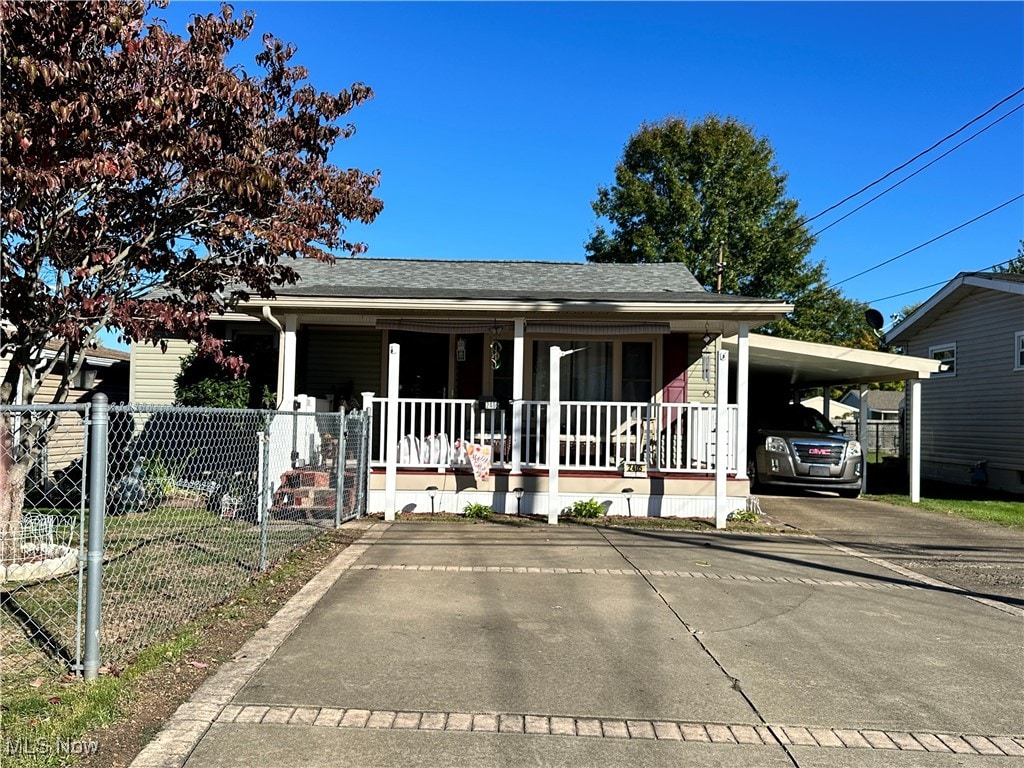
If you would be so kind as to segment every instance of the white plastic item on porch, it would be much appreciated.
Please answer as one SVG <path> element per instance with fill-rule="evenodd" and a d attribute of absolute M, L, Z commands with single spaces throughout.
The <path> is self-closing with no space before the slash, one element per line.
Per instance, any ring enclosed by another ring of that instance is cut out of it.
<path fill-rule="evenodd" d="M 444 465 L 448 464 L 451 453 L 451 446 L 447 435 L 443 433 L 436 433 L 425 437 L 420 454 L 420 456 L 424 463 L 428 463 L 432 465 Z"/>
<path fill-rule="evenodd" d="M 399 450 L 398 463 L 401 465 L 413 465 L 420 464 L 420 457 L 421 455 L 419 439 L 412 435 L 405 435 L 399 442 Z"/>

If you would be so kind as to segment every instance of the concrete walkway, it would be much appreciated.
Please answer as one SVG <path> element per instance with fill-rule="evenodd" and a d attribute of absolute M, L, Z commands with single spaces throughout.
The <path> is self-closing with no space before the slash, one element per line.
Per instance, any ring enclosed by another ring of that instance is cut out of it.
<path fill-rule="evenodd" d="M 923 582 L 907 571 L 810 537 L 533 526 L 413 523 L 376 524 L 278 614 L 246 647 L 242 656 L 205 683 L 133 764 L 136 768 L 242 766 L 474 766 L 478 765 L 681 766 L 1024 766 L 1024 619 L 999 602 L 978 602 L 953 589 Z"/>

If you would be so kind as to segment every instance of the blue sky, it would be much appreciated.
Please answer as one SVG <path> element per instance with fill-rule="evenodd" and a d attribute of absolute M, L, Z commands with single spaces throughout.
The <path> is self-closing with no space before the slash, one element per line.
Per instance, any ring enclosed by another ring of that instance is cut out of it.
<path fill-rule="evenodd" d="M 348 236 L 368 243 L 370 257 L 580 261 L 596 220 L 590 205 L 598 185 L 610 183 L 624 144 L 641 123 L 674 115 L 696 120 L 708 114 L 735 116 L 770 141 L 802 213 L 811 217 L 905 162 L 1024 86 L 1024 3 L 867 3 L 441 3 L 237 2 L 234 9 L 256 12 L 256 34 L 241 52 L 249 63 L 264 31 L 299 46 L 295 61 L 308 67 L 315 87 L 335 91 L 361 80 L 375 89 L 376 99 L 350 114 L 358 130 L 331 158 L 338 165 L 381 170 L 384 211 L 371 226 L 350 226 Z M 821 234 L 811 258 L 825 263 L 830 278 L 851 298 L 871 303 L 886 316 L 935 293 L 937 286 L 895 297 L 1014 257 L 1024 228 L 1024 200 L 1017 201 L 942 239 L 854 280 L 846 279 L 946 232 L 1024 193 L 1024 110 L 1019 110 L 869 206 Z M 815 231 L 1021 104 L 1019 94 L 985 118 L 874 189 L 811 224 Z M 218 4 L 173 1 L 161 14 L 179 32 L 190 13 L 216 11 Z"/>

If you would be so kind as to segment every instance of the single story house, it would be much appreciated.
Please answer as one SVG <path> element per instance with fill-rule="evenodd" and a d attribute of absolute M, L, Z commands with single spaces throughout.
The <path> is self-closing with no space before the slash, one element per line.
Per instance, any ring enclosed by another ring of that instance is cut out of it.
<path fill-rule="evenodd" d="M 610 513 L 718 517 L 744 506 L 748 492 L 746 441 L 752 329 L 787 315 L 793 306 L 781 301 L 707 293 L 683 264 L 615 264 L 374 259 L 355 258 L 328 264 L 303 259 L 295 265 L 301 279 L 296 285 L 279 288 L 273 301 L 253 298 L 224 319 L 225 338 L 260 335 L 276 340 L 277 392 L 281 409 L 291 409 L 299 394 L 313 399 L 319 409 L 360 406 L 373 412 L 370 511 L 440 508 L 458 512 L 470 501 L 488 504 L 497 511 L 553 513 L 577 500 L 599 499 Z M 133 347 L 132 402 L 163 402 L 186 348 L 171 341 L 169 356 L 152 347 Z M 846 354 L 824 344 L 805 352 L 826 379 Z M 899 369 L 883 369 L 889 377 L 926 377 L 931 364 L 915 367 L 901 358 Z M 836 384 L 855 380 L 846 368 Z M 785 362 L 769 349 L 774 363 Z"/>
<path fill-rule="evenodd" d="M 886 343 L 902 346 L 908 354 L 935 359 L 943 367 L 924 384 L 920 415 L 922 476 L 948 482 L 983 485 L 1024 494 L 1024 274 L 1010 273 L 966 272 L 959 274 L 885 335 Z"/>

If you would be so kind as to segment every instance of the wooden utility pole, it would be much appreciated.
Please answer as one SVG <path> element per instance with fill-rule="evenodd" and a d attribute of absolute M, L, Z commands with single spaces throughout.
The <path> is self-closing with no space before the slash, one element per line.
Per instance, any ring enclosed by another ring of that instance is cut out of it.
<path fill-rule="evenodd" d="M 717 293 L 721 294 L 723 287 L 723 279 L 726 263 L 724 260 L 724 240 L 719 242 L 718 261 L 716 266 L 717 280 Z"/>

